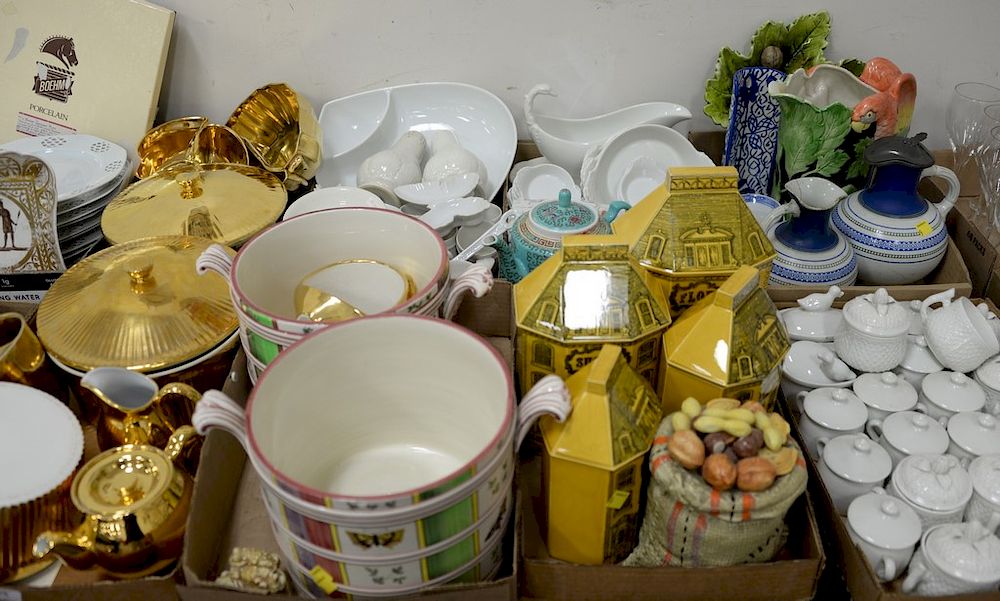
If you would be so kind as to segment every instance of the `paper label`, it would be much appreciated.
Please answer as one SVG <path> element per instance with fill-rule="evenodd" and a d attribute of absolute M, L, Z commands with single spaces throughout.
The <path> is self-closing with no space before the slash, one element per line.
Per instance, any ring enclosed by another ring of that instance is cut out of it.
<path fill-rule="evenodd" d="M 73 134 L 77 131 L 75 128 L 50 121 L 20 111 L 17 116 L 16 127 L 16 132 L 31 136 L 44 136 Z"/>
<path fill-rule="evenodd" d="M 318 565 L 315 565 L 309 572 L 310 575 L 315 583 L 327 594 L 333 593 L 337 588 L 337 584 L 329 573 L 325 569 Z"/>
<path fill-rule="evenodd" d="M 0 588 L 0 601 L 21 601 L 22 597 L 21 592 L 15 589 Z"/>
<path fill-rule="evenodd" d="M 611 509 L 619 509 L 626 503 L 630 496 L 630 492 L 622 490 L 616 490 L 608 500 L 606 506 Z"/>
<path fill-rule="evenodd" d="M 926 236 L 931 234 L 933 230 L 929 223 L 926 221 L 922 221 L 916 225 L 916 229 L 921 235 Z"/>

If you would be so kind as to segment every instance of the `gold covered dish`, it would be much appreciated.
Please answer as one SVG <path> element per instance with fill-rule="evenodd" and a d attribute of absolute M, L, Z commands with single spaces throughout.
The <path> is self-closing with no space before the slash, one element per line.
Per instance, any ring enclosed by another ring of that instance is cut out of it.
<path fill-rule="evenodd" d="M 225 343 L 235 334 L 238 324 L 226 283 L 220 280 L 200 277 L 195 266 L 197 258 L 213 243 L 209 239 L 186 236 L 165 236 L 138 240 L 110 247 L 84 259 L 59 277 L 42 300 L 37 313 L 38 336 L 58 365 L 85 372 L 98 367 L 117 366 L 148 373 L 183 364 L 207 355 Z"/>
<path fill-rule="evenodd" d="M 308 101 L 286 84 L 279 83 L 264 86 L 254 91 L 232 113 L 226 124 L 244 138 L 254 156 L 264 168 L 282 176 L 286 190 L 293 190 L 307 183 L 315 174 L 322 160 L 319 123 L 314 110 Z"/>
<path fill-rule="evenodd" d="M 87 569 L 96 565 L 116 577 L 135 578 L 155 573 L 171 565 L 180 555 L 193 484 L 191 477 L 174 466 L 173 462 L 181 453 L 182 448 L 197 435 L 192 426 L 185 426 L 174 433 L 164 450 L 148 445 L 126 445 L 105 451 L 85 464 L 73 480 L 70 495 L 75 506 L 87 516 L 82 524 L 72 532 L 43 532 L 36 540 L 33 554 L 40 559 L 55 553 L 74 569 Z"/>
<path fill-rule="evenodd" d="M 110 243 L 118 244 L 145 237 L 171 235 L 199 236 L 227 246 L 237 246 L 278 220 L 287 203 L 287 193 L 276 176 L 261 168 L 221 163 L 205 164 L 182 162 L 162 168 L 155 174 L 128 187 L 106 207 L 101 219 L 102 230 Z"/>
<path fill-rule="evenodd" d="M 236 132 L 225 126 L 210 123 L 206 117 L 193 116 L 171 120 L 151 129 L 140 142 L 137 148 L 139 163 L 135 173 L 137 178 L 144 179 L 152 175 L 162 168 L 178 162 L 187 162 L 203 164 L 214 163 L 226 163 L 242 165 L 249 165 L 249 154 L 244 141 Z"/>

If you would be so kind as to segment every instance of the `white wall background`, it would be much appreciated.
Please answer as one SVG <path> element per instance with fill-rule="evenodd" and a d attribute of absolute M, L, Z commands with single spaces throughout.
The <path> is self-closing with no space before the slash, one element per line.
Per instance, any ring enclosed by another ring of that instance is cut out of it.
<path fill-rule="evenodd" d="M 518 121 L 522 139 L 527 137 L 521 108 L 522 96 L 534 83 L 549 82 L 560 97 L 538 99 L 541 112 L 585 117 L 639 101 L 663 100 L 685 104 L 696 114 L 690 129 L 715 128 L 702 112 L 705 80 L 711 76 L 719 49 L 725 45 L 747 52 L 751 34 L 766 20 L 790 21 L 800 14 L 827 9 L 833 20 L 827 59 L 885 55 L 916 76 L 919 94 L 911 132 L 928 131 L 932 147 L 948 146 L 944 123 L 945 107 L 955 83 L 970 80 L 1000 83 L 1000 3 L 996 0 L 800 0 L 402 0 L 152 0 L 178 12 L 158 118 L 165 119 L 201 113 L 221 122 L 250 91 L 265 83 L 283 81 L 305 94 L 319 111 L 324 101 L 360 91 L 398 84 L 431 81 L 461 81 L 487 88 L 505 101 Z"/>

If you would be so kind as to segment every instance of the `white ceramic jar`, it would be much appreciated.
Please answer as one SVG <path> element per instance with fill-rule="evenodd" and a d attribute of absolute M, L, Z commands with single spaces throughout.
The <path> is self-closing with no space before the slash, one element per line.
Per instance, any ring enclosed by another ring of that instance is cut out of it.
<path fill-rule="evenodd" d="M 876 292 L 859 296 L 847 302 L 843 309 L 843 323 L 834 340 L 836 354 L 854 369 L 867 372 L 877 372 L 890 371 L 899 365 L 906 353 L 908 331 L 910 326 L 910 315 L 908 310 L 889 295 L 885 288 L 878 288 Z"/>
<path fill-rule="evenodd" d="M 1000 583 L 1000 540 L 977 522 L 943 524 L 929 529 L 922 536 L 920 548 L 914 555 L 907 575 L 902 584 L 902 592 L 928 596 L 941 596 L 982 591 L 995 591 Z"/>
<path fill-rule="evenodd" d="M 976 520 L 996 534 L 1000 525 L 1000 454 L 981 456 L 972 461 L 969 467 L 969 472 L 972 479 L 974 492 L 972 497 L 966 509 L 965 517 L 966 521 Z"/>
<path fill-rule="evenodd" d="M 914 411 L 902 411 L 888 416 L 883 420 L 871 419 L 866 426 L 866 433 L 887 451 L 895 468 L 907 456 L 921 454 L 944 454 L 948 449 L 950 440 L 944 425 L 922 413 Z"/>
<path fill-rule="evenodd" d="M 966 466 L 976 457 L 984 455 L 1000 454 L 1000 426 L 996 417 L 980 412 L 962 412 L 954 415 L 948 420 L 947 429 L 950 439 L 948 453 L 956 457 Z"/>
<path fill-rule="evenodd" d="M 850 390 L 842 388 L 819 388 L 807 393 L 801 393 L 803 408 L 799 423 L 799 430 L 807 450 L 814 458 L 818 458 L 820 453 L 818 446 L 821 441 L 825 444 L 837 436 L 861 432 L 867 420 L 868 412 L 863 402 Z"/>
<path fill-rule="evenodd" d="M 842 310 L 832 308 L 833 302 L 845 293 L 837 286 L 831 286 L 826 293 L 811 294 L 797 301 L 799 306 L 778 311 L 779 318 L 784 324 L 790 340 L 804 340 L 818 342 L 832 342 L 841 325 L 842 319 Z"/>
<path fill-rule="evenodd" d="M 994 415 L 1000 414 L 1000 354 L 988 360 L 974 372 L 974 379 L 983 389 L 986 396 L 986 404 L 984 408 L 985 412 Z"/>
<path fill-rule="evenodd" d="M 820 458 L 817 469 L 838 513 L 846 516 L 850 503 L 859 496 L 882 486 L 892 470 L 891 459 L 886 451 L 863 434 L 847 434 L 832 439 L 827 443 L 819 442 Z"/>
<path fill-rule="evenodd" d="M 910 506 L 920 517 L 924 530 L 939 524 L 961 521 L 966 506 L 972 495 L 972 480 L 955 457 L 948 455 L 913 455 L 902 460 L 893 470 L 888 492 Z"/>
<path fill-rule="evenodd" d="M 941 371 L 943 367 L 930 350 L 924 337 L 917 335 L 909 335 L 906 352 L 900 364 L 893 372 L 908 382 L 918 390 L 920 389 L 923 379 L 929 374 Z"/>
<path fill-rule="evenodd" d="M 854 392 L 867 407 L 868 418 L 883 420 L 892 413 L 911 410 L 917 405 L 918 397 L 917 390 L 910 384 L 892 372 L 861 374 L 852 385 Z"/>
<path fill-rule="evenodd" d="M 791 401 L 799 398 L 799 393 L 822 387 L 848 388 L 857 376 L 848 366 L 837 358 L 830 346 L 810 341 L 796 341 L 791 346 L 782 363 L 781 389 L 785 399 Z M 801 402 L 797 409 L 801 413 Z"/>
<path fill-rule="evenodd" d="M 926 376 L 922 383 L 920 395 L 921 409 L 934 418 L 948 418 L 959 412 L 973 412 L 980 411 L 984 406 L 986 397 L 982 387 L 969 377 L 962 373 L 945 370 Z"/>
<path fill-rule="evenodd" d="M 879 580 L 883 582 L 892 581 L 903 573 L 911 558 L 916 544 L 920 539 L 922 532 L 921 522 L 915 512 L 905 504 L 890 496 L 881 488 L 876 488 L 873 492 L 862 495 L 852 501 L 847 511 L 847 522 L 849 535 L 862 551 Z"/>

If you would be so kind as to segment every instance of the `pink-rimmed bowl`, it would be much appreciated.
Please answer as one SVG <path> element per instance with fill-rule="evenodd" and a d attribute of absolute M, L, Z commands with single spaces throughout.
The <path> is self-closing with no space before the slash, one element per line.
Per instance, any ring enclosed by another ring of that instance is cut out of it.
<path fill-rule="evenodd" d="M 502 357 L 484 339 L 448 321 L 421 316 L 388 314 L 341 322 L 320 330 L 291 345 L 263 370 L 244 410 L 219 392 L 209 390 L 198 404 L 192 421 L 201 433 L 218 426 L 236 436 L 247 451 L 278 526 L 311 545 L 335 554 L 373 559 L 405 549 L 410 554 L 426 548 L 437 549 L 476 523 L 483 513 L 510 494 L 515 451 L 537 417 L 548 412 L 563 420 L 571 410 L 564 383 L 554 376 L 544 379 L 515 406 L 513 379 Z M 434 554 L 447 558 L 430 562 L 423 576 L 429 583 L 473 559 L 466 536 L 449 548 Z M 357 548 L 350 532 L 369 544 Z M 344 584 L 340 571 L 332 578 Z"/>

